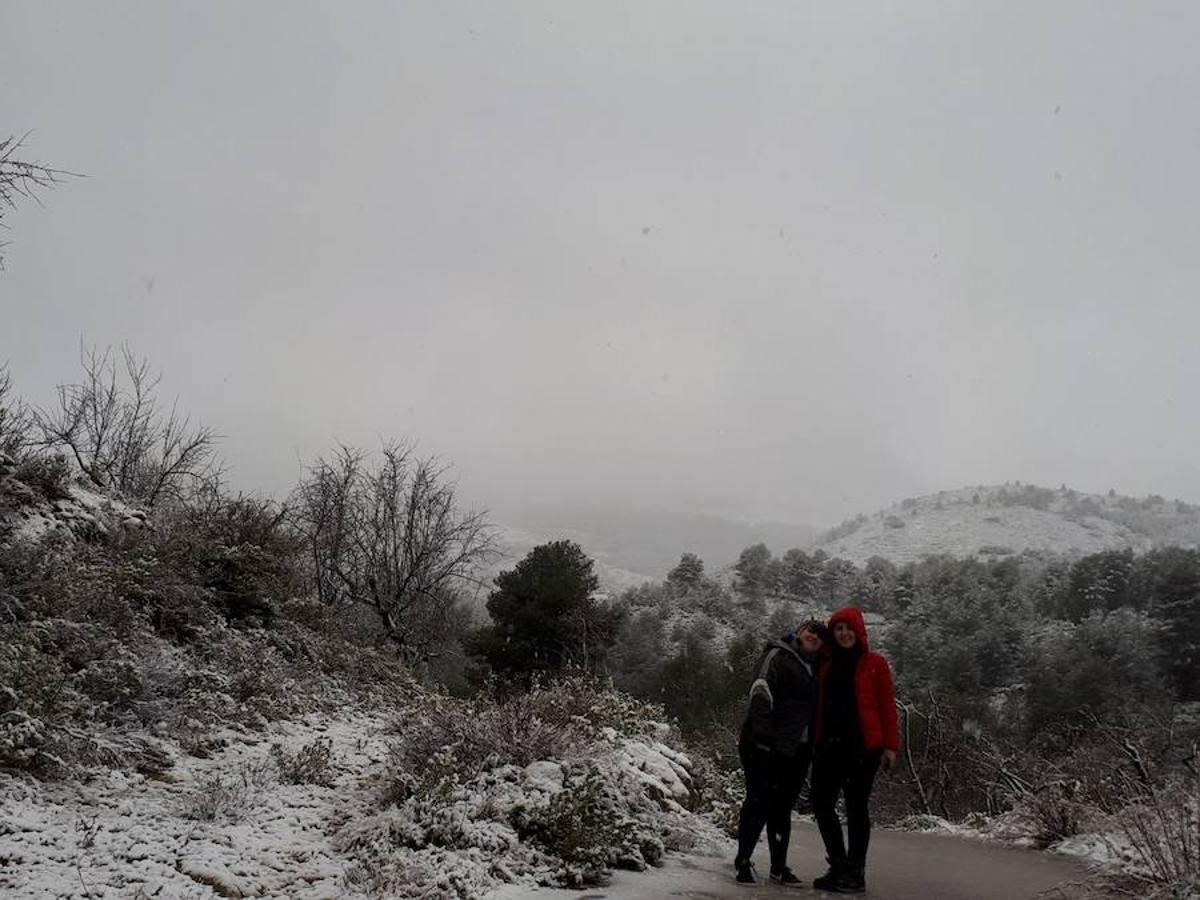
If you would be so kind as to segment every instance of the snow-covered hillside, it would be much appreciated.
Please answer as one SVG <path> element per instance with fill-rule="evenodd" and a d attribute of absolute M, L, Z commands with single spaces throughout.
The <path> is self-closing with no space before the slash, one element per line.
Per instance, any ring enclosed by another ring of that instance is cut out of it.
<path fill-rule="evenodd" d="M 562 802 L 582 785 L 599 787 L 597 797 L 615 805 L 613 825 L 639 838 L 618 863 L 641 869 L 671 848 L 730 853 L 728 842 L 707 820 L 685 809 L 695 799 L 690 759 L 652 736 L 631 736 L 603 727 L 568 758 L 486 768 L 476 776 L 449 770 L 415 785 L 410 798 L 390 804 L 385 799 L 396 776 L 394 744 L 405 740 L 405 724 L 416 713 L 360 705 L 273 723 L 261 730 L 228 728 L 213 736 L 221 749 L 197 758 L 168 739 L 161 744 L 169 762 L 160 772 L 105 771 L 84 782 L 45 783 L 0 772 L 0 891 L 7 897 L 258 897 L 321 898 L 402 896 L 435 900 L 484 897 L 502 885 L 571 885 L 580 875 L 578 860 L 566 861 L 526 835 L 543 819 L 574 811 Z"/>
<path fill-rule="evenodd" d="M 0 540 L 38 540 L 49 536 L 70 540 L 76 538 L 97 538 L 118 539 L 140 531 L 147 526 L 147 514 L 116 499 L 91 490 L 77 479 L 47 477 L 45 465 L 20 465 L 9 456 L 0 453 Z"/>
<path fill-rule="evenodd" d="M 1086 494 L 1062 488 L 1056 490 L 1019 484 L 976 486 L 905 500 L 870 517 L 860 516 L 826 533 L 813 547 L 859 564 L 877 555 L 900 565 L 931 554 L 948 554 L 960 557 L 1001 557 L 1029 550 L 1076 556 L 1112 549 L 1143 551 L 1163 544 L 1200 545 L 1200 507 L 1156 497 L 1137 499 L 1122 496 Z"/>

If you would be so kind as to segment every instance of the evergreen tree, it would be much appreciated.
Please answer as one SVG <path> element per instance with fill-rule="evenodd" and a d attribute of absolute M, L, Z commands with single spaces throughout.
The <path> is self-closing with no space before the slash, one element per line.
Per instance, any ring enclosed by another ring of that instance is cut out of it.
<path fill-rule="evenodd" d="M 746 548 L 741 553 L 734 569 L 740 577 L 739 587 L 741 591 L 751 597 L 757 598 L 768 592 L 773 587 L 771 583 L 772 567 L 772 553 L 763 542 Z"/>
<path fill-rule="evenodd" d="M 676 567 L 671 570 L 667 577 L 667 582 L 682 593 L 686 593 L 696 589 L 701 585 L 704 579 L 704 563 L 698 556 L 692 553 L 684 553 Z"/>
<path fill-rule="evenodd" d="M 537 546 L 511 570 L 503 572 L 495 579 L 496 589 L 490 595 L 486 606 L 494 624 L 476 635 L 474 649 L 486 657 L 495 669 L 510 671 L 558 670 L 573 666 L 592 669 L 614 641 L 620 621 L 619 611 L 601 605 L 593 597 L 599 587 L 592 561 L 575 542 L 563 540 Z"/>
<path fill-rule="evenodd" d="M 1167 674 L 1177 698 L 1182 701 L 1200 700 L 1200 552 L 1179 548 L 1168 548 L 1152 554 L 1157 562 L 1151 609 L 1152 615 L 1163 625 L 1161 641 L 1166 660 Z"/>

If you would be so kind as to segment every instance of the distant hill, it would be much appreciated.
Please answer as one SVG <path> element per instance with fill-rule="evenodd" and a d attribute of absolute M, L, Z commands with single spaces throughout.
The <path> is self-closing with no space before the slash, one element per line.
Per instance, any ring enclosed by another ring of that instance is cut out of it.
<path fill-rule="evenodd" d="M 662 580 L 686 551 L 702 558 L 710 572 L 732 564 L 745 547 L 762 541 L 782 552 L 788 548 L 808 546 L 820 531 L 810 526 L 781 523 L 746 523 L 711 515 L 655 510 L 625 509 L 566 504 L 495 510 L 503 526 L 503 541 L 524 552 L 539 542 L 564 538 L 576 541 L 596 560 L 602 583 L 611 590 L 650 580 Z"/>
<path fill-rule="evenodd" d="M 1031 549 L 1075 557 L 1110 549 L 1131 548 L 1138 552 L 1169 544 L 1200 546 L 1200 507 L 1152 495 L 1141 499 L 1111 494 L 1101 495 L 1017 484 L 970 487 L 902 501 L 869 517 L 859 515 L 819 537 L 812 547 L 859 564 L 876 555 L 901 564 L 932 554 L 997 558 Z"/>

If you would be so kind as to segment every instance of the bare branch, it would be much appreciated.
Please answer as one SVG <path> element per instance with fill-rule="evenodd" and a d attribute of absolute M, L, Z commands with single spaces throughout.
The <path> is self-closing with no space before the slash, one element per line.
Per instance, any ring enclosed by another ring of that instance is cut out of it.
<path fill-rule="evenodd" d="M 19 200 L 29 200 L 39 204 L 38 191 L 54 187 L 67 177 L 78 177 L 73 173 L 49 167 L 40 163 L 20 159 L 16 156 L 24 146 L 28 133 L 18 138 L 11 136 L 0 140 L 0 221 L 6 209 L 15 209 Z M 3 255 L 0 253 L 0 269 L 3 269 Z M 0 241 L 0 248 L 6 245 Z"/>
<path fill-rule="evenodd" d="M 22 399 L 13 394 L 11 377 L 6 363 L 0 366 L 0 454 L 16 459 L 30 446 L 33 424 L 32 416 L 28 407 Z"/>
<path fill-rule="evenodd" d="M 340 446 L 329 459 L 319 459 L 293 494 L 294 518 L 308 545 L 313 584 L 318 600 L 332 606 L 362 604 L 374 610 L 388 637 L 413 657 L 428 658 L 437 634 L 445 628 L 462 584 L 472 582 L 481 563 L 493 552 L 492 536 L 484 514 L 457 510 L 454 485 L 446 479 L 446 469 L 430 459 L 417 459 L 410 444 L 385 443 L 373 464 L 361 450 Z"/>
<path fill-rule="evenodd" d="M 59 385 L 55 410 L 38 410 L 34 416 L 44 446 L 68 451 L 82 471 L 96 486 L 116 492 L 129 499 L 152 507 L 165 498 L 179 500 L 221 471 L 215 457 L 216 433 L 208 427 L 193 427 L 188 417 L 179 414 L 176 404 L 166 413 L 159 406 L 156 393 L 161 377 L 151 372 L 148 361 L 136 357 L 124 346 L 119 364 L 109 347 L 102 351 L 80 345 L 83 379 L 77 384 Z"/>

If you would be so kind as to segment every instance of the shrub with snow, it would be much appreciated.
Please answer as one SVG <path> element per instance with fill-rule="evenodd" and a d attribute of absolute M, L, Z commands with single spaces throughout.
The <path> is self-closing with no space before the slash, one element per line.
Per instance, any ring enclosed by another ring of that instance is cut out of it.
<path fill-rule="evenodd" d="M 320 738 L 298 748 L 295 752 L 290 752 L 281 745 L 275 743 L 271 748 L 271 755 L 275 763 L 282 781 L 289 784 L 315 784 L 328 786 L 332 783 L 334 774 L 331 742 L 325 738 Z"/>
<path fill-rule="evenodd" d="M 600 881 L 611 867 L 640 870 L 660 862 L 664 852 L 663 842 L 653 827 L 630 815 L 625 804 L 603 772 L 593 765 L 584 764 L 566 770 L 562 789 L 546 803 L 515 808 L 510 819 L 518 835 L 562 860 L 566 864 L 565 879 L 573 886 Z"/>

